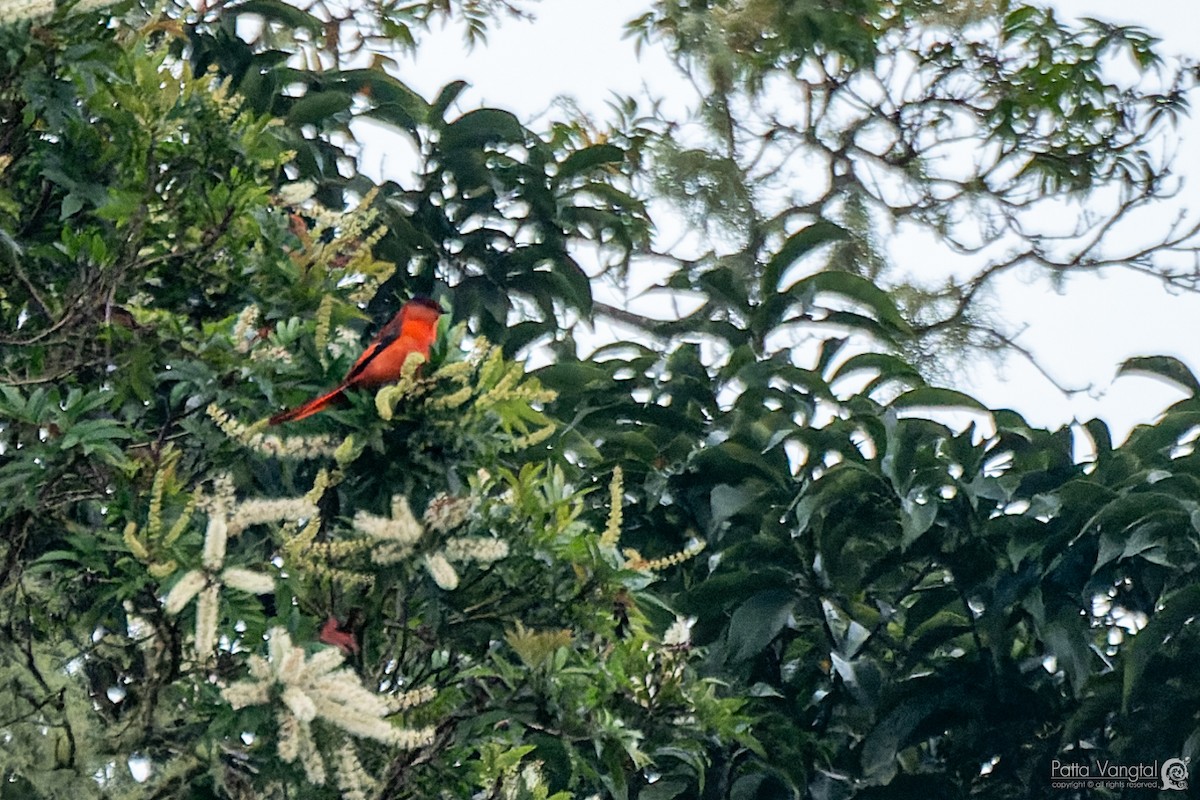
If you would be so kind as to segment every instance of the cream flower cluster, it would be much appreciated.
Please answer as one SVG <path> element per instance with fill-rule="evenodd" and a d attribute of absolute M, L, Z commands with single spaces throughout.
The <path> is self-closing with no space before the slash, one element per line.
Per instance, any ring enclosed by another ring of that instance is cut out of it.
<path fill-rule="evenodd" d="M 465 522 L 471 506 L 471 499 L 441 494 L 432 499 L 423 516 L 424 526 L 413 514 L 407 498 L 400 495 L 393 497 L 390 519 L 359 511 L 353 523 L 356 530 L 377 541 L 371 553 L 373 562 L 382 566 L 398 563 L 411 555 L 425 531 L 425 524 L 434 533 L 443 533 Z M 440 549 L 423 554 L 421 563 L 437 585 L 447 591 L 457 589 L 459 576 L 452 563 L 468 563 L 489 564 L 508 556 L 509 550 L 507 542 L 489 537 L 449 537 Z"/>
<path fill-rule="evenodd" d="M 646 559 L 636 550 L 632 548 L 623 549 L 622 553 L 625 559 L 625 567 L 632 570 L 656 572 L 679 564 L 694 557 L 705 549 L 705 542 L 693 539 L 681 550 L 671 555 L 654 559 Z"/>
<path fill-rule="evenodd" d="M 432 498 L 423 515 L 423 521 L 430 530 L 439 533 L 449 532 L 463 524 L 469 515 L 473 502 L 470 497 L 457 497 L 446 493 L 442 493 Z"/>
<path fill-rule="evenodd" d="M 115 4 L 118 0 L 81 0 L 70 9 L 70 14 L 75 15 L 87 13 L 103 9 Z"/>
<path fill-rule="evenodd" d="M 268 632 L 268 658 L 252 655 L 248 663 L 250 678 L 232 684 L 222 690 L 222 696 L 236 710 L 247 706 L 268 704 L 276 696 L 283 706 L 278 712 L 279 728 L 277 750 L 282 760 L 291 764 L 301 758 L 309 781 L 322 786 L 326 778 L 324 762 L 312 736 L 311 722 L 318 717 L 352 735 L 407 749 L 421 746 L 434 740 L 435 728 L 410 729 L 398 727 L 383 719 L 393 711 L 390 700 L 366 689 L 352 670 L 341 667 L 344 657 L 338 647 L 325 648 L 306 658 L 305 651 L 294 645 L 286 629 L 277 626 Z"/>
<path fill-rule="evenodd" d="M 226 436 L 257 452 L 270 457 L 302 459 L 300 460 L 333 456 L 339 443 L 331 436 L 284 437 L 274 434 L 263 434 L 259 425 L 246 426 L 229 413 L 215 404 L 209 404 L 206 410 L 208 415 Z"/>
<path fill-rule="evenodd" d="M 483 564 L 493 563 L 506 557 L 509 553 L 509 547 L 506 541 L 488 537 L 450 537 L 446 542 L 442 551 L 447 559 L 451 562 L 463 563 L 472 562 Z"/>
<path fill-rule="evenodd" d="M 212 501 L 208 510 L 209 516 L 201 559 L 202 567 L 188 571 L 176 583 L 164 599 L 164 610 L 171 615 L 177 614 L 194 598 L 198 596 L 195 631 L 195 649 L 200 658 L 206 658 L 216 646 L 220 589 L 226 586 L 253 594 L 264 594 L 274 590 L 274 579 L 270 576 L 237 567 L 224 567 L 228 538 L 232 528 L 227 501 L 219 493 Z"/>
<path fill-rule="evenodd" d="M 451 592 L 459 586 L 459 576 L 442 552 L 435 552 L 424 555 L 422 562 L 430 576 L 441 589 Z"/>
<path fill-rule="evenodd" d="M 316 516 L 317 508 L 309 498 L 248 499 L 241 502 L 236 501 L 232 482 L 227 475 L 217 479 L 212 496 L 202 498 L 196 503 L 209 515 L 201 558 L 201 567 L 187 572 L 177 581 L 164 600 L 164 610 L 171 615 L 179 614 L 189 602 L 198 596 L 196 615 L 195 646 L 197 653 L 204 657 L 211 653 L 216 644 L 220 589 L 225 586 L 253 594 L 265 594 L 274 590 L 274 581 L 271 576 L 238 567 L 224 565 L 229 537 L 240 533 L 250 526 Z"/>
<path fill-rule="evenodd" d="M 668 627 L 663 636 L 662 643 L 669 647 L 685 647 L 690 644 L 691 630 L 697 620 L 693 617 L 677 617 L 672 624 Z"/>
<path fill-rule="evenodd" d="M 425 555 L 423 563 L 432 578 L 439 587 L 450 592 L 458 587 L 459 577 L 451 562 L 489 564 L 508 556 L 509 551 L 508 542 L 488 537 L 450 537 L 442 549 Z"/>
<path fill-rule="evenodd" d="M 343 800 L 366 800 L 373 797 L 377 786 L 376 782 L 366 771 L 363 767 L 352 744 L 347 742 L 337 751 L 337 784 Z"/>
<path fill-rule="evenodd" d="M 239 314 L 235 321 L 232 337 L 236 352 L 245 354 L 249 352 L 252 346 L 258 337 L 258 325 L 260 317 L 260 308 L 254 304 L 249 304 Z"/>
<path fill-rule="evenodd" d="M 238 533 L 251 526 L 262 524 L 269 524 L 286 521 L 309 519 L 317 516 L 318 508 L 309 496 L 290 498 L 249 498 L 238 503 L 230 522 L 231 533 Z"/>
<path fill-rule="evenodd" d="M 268 342 L 266 346 L 256 347 L 249 351 L 250 360 L 258 362 L 266 362 L 276 366 L 291 364 L 294 360 L 292 351 L 284 345 Z"/>
<path fill-rule="evenodd" d="M 355 529 L 378 542 L 372 551 L 372 560 L 378 565 L 390 565 L 405 559 L 412 551 L 424 532 L 422 525 L 413 514 L 407 498 L 401 495 L 397 495 L 392 498 L 391 517 L 380 517 L 364 511 L 357 511 L 352 524 Z"/>
<path fill-rule="evenodd" d="M 0 25 L 8 24 L 50 16 L 55 10 L 55 0 L 0 0 Z"/>
<path fill-rule="evenodd" d="M 285 184 L 278 190 L 278 199 L 281 204 L 288 206 L 298 206 L 306 202 L 314 196 L 318 188 L 315 182 L 310 180 L 304 180 Z"/>

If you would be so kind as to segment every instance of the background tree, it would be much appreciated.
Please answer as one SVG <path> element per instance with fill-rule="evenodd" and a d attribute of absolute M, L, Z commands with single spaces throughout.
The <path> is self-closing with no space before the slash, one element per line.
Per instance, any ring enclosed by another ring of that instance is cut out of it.
<path fill-rule="evenodd" d="M 762 3 L 656 3 L 630 27 L 645 40 L 665 43 L 701 99 L 694 121 L 655 138 L 649 170 L 656 194 L 674 200 L 709 232 L 676 256 L 680 268 L 673 285 L 701 290 L 708 301 L 691 314 L 686 327 L 703 328 L 716 312 L 754 320 L 749 327 L 763 339 L 797 311 L 777 298 L 800 276 L 822 268 L 850 272 L 887 287 L 916 335 L 899 348 L 928 375 L 949 378 L 956 358 L 986 351 L 1030 354 L 991 306 L 993 285 L 1016 270 L 1041 276 L 1060 289 L 1075 275 L 1109 268 L 1131 270 L 1154 277 L 1171 290 L 1196 291 L 1197 220 L 1185 210 L 1158 226 L 1149 223 L 1148 208 L 1162 208 L 1179 189 L 1163 134 L 1186 108 L 1194 77 L 1191 65 L 1163 61 L 1146 31 L 1087 18 L 1072 26 L 1038 5 L 1014 3 Z M 916 266 L 894 264 L 893 248 L 912 238 L 939 246 Z M 1132 63 L 1134 78 L 1118 77 L 1117 63 Z"/>

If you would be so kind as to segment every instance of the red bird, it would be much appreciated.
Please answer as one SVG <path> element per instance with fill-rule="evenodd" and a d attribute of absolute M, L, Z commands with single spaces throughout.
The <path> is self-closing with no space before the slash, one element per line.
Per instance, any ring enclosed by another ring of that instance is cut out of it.
<path fill-rule="evenodd" d="M 347 620 L 347 626 L 340 625 L 336 617 L 331 615 L 327 619 L 320 630 L 318 638 L 320 642 L 337 646 L 346 655 L 359 653 L 359 646 L 353 630 L 349 628 L 351 620 Z"/>
<path fill-rule="evenodd" d="M 348 389 L 358 387 L 370 388 L 392 382 L 399 378 L 405 361 L 410 354 L 416 352 L 427 358 L 436 336 L 438 319 L 445 311 L 437 302 L 428 297 L 418 296 L 406 303 L 378 333 L 349 371 L 343 381 L 332 390 L 297 407 L 277 414 L 269 419 L 270 425 L 303 419 L 319 412 L 341 399 Z"/>

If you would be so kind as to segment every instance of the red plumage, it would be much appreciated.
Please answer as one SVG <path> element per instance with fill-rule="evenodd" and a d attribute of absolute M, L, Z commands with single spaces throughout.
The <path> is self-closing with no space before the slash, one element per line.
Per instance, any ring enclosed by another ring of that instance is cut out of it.
<path fill-rule="evenodd" d="M 269 424 L 274 425 L 306 418 L 320 412 L 342 398 L 348 389 L 376 387 L 397 380 L 409 355 L 416 352 L 427 358 L 436 336 L 438 319 L 444 311 L 436 301 L 426 297 L 417 297 L 406 303 L 379 332 L 357 360 L 337 387 L 295 408 L 278 413 L 269 419 Z"/>

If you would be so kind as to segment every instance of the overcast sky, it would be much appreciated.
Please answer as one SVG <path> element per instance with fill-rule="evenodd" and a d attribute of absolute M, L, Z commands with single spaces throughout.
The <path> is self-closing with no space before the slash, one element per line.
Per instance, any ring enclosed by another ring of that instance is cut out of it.
<path fill-rule="evenodd" d="M 1200 373 L 1200 296 L 1171 297 L 1154 281 L 1112 271 L 1102 275 L 1075 278 L 1060 295 L 1044 281 L 1010 280 L 999 295 L 1000 314 L 1013 326 L 1026 329 L 1020 341 L 1036 352 L 1050 372 L 1064 385 L 1094 385 L 1098 391 L 1066 397 L 1052 388 L 1032 367 L 1013 357 L 1005 365 L 981 364 L 973 370 L 965 389 L 992 407 L 1014 407 L 1036 424 L 1051 426 L 1099 416 L 1109 422 L 1118 438 L 1136 423 L 1149 421 L 1183 394 L 1167 385 L 1137 376 L 1112 382 L 1116 366 L 1129 355 L 1166 354 L 1178 356 Z M 509 20 L 490 32 L 488 44 L 468 53 L 457 28 L 449 29 L 423 43 L 416 64 L 407 65 L 401 77 L 428 98 L 450 80 L 465 79 L 473 86 L 460 103 L 466 109 L 482 103 L 512 110 L 527 121 L 545 113 L 558 96 L 572 96 L 584 110 L 604 119 L 606 102 L 615 94 L 666 96 L 680 117 L 691 98 L 664 53 L 652 47 L 636 55 L 633 42 L 623 36 L 623 23 L 646 10 L 647 0 L 546 0 L 534 8 L 538 19 L 532 23 Z M 1200 41 L 1200 18 L 1193 0 L 1143 0 L 1135 5 L 1123 0 L 1061 0 L 1055 4 L 1063 16 L 1088 16 L 1142 26 L 1164 39 L 1163 53 L 1195 54 L 1194 42 Z M 1183 195 L 1200 197 L 1200 124 L 1191 120 L 1181 130 L 1179 169 L 1192 180 Z M 367 153 L 364 166 L 373 175 L 404 168 L 392 152 Z"/>

